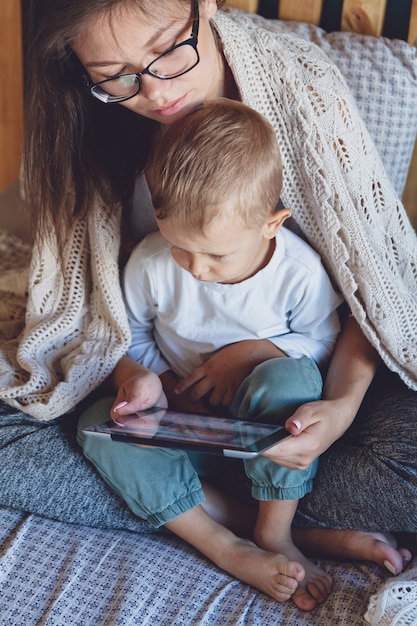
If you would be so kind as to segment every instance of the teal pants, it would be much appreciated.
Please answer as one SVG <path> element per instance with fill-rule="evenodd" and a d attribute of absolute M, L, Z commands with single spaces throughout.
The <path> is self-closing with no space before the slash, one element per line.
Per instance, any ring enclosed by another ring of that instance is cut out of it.
<path fill-rule="evenodd" d="M 103 478 L 127 504 L 134 514 L 157 527 L 166 524 L 205 500 L 198 473 L 210 474 L 210 466 L 215 473 L 222 472 L 228 460 L 211 455 L 197 455 L 174 449 L 140 447 L 130 444 L 87 436 L 81 431 L 84 427 L 107 420 L 114 398 L 102 398 L 86 410 L 80 417 L 77 437 L 85 455 L 94 465 Z M 283 424 L 299 405 L 320 398 L 322 391 L 322 377 L 316 365 L 311 359 L 304 357 L 299 359 L 281 358 L 269 360 L 257 366 L 238 388 L 229 411 L 234 417 L 251 421 Z M 245 471 L 252 484 L 252 496 L 258 500 L 298 500 L 312 489 L 312 482 L 317 470 L 317 461 L 304 470 L 290 470 L 261 456 L 244 461 Z"/>

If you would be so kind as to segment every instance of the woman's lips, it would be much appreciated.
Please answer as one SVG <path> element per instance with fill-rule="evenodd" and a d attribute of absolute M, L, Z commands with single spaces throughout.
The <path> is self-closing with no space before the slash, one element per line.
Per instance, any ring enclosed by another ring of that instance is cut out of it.
<path fill-rule="evenodd" d="M 179 112 L 182 108 L 185 102 L 186 97 L 184 96 L 164 107 L 154 110 L 154 113 L 161 116 L 166 117 L 173 115 Z"/>

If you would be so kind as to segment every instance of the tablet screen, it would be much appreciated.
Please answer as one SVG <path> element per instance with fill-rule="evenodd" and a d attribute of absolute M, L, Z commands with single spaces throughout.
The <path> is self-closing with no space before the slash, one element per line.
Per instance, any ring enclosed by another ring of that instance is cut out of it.
<path fill-rule="evenodd" d="M 121 425 L 111 421 L 85 429 L 112 434 L 112 439 L 121 440 L 125 439 L 131 442 L 146 443 L 150 445 L 182 447 L 186 449 L 192 448 L 203 451 L 214 452 L 218 449 L 239 450 L 256 453 L 265 449 L 289 434 L 282 426 L 244 421 L 231 418 L 194 414 L 182 413 L 161 408 L 153 408 L 120 418 Z"/>

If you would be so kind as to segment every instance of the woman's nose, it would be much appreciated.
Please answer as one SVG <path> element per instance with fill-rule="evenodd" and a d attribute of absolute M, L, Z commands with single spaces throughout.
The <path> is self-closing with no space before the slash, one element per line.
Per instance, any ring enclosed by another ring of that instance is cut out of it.
<path fill-rule="evenodd" d="M 141 76 L 141 88 L 140 90 L 141 94 L 150 100 L 157 100 L 164 92 L 168 87 L 169 80 L 162 80 L 155 77 L 149 74 L 145 74 Z"/>

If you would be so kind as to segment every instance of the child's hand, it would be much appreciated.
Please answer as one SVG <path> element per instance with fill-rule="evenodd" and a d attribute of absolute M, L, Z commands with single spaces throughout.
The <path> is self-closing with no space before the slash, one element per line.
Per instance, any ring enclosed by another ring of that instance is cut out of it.
<path fill-rule="evenodd" d="M 188 390 L 192 401 L 197 401 L 209 394 L 208 399 L 211 404 L 229 406 L 238 388 L 243 381 L 252 371 L 255 366 L 268 359 L 286 356 L 273 344 L 267 340 L 248 340 L 225 346 L 203 364 L 194 370 L 176 386 L 175 393 L 180 394 Z"/>
<path fill-rule="evenodd" d="M 192 402 L 196 402 L 201 399 L 207 396 L 210 404 L 228 406 L 231 402 L 236 391 L 240 384 L 250 373 L 252 369 L 243 363 L 231 362 L 226 354 L 220 351 L 202 365 L 195 369 L 176 386 L 175 393 L 180 394 L 188 390 Z"/>
<path fill-rule="evenodd" d="M 154 373 L 146 369 L 142 369 L 134 374 L 123 383 L 119 389 L 117 396 L 111 411 L 111 416 L 114 421 L 118 422 L 118 417 L 134 413 L 139 410 L 141 410 L 155 406 L 167 407 L 167 400 L 162 388 L 162 384 L 158 376 Z"/>

